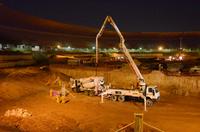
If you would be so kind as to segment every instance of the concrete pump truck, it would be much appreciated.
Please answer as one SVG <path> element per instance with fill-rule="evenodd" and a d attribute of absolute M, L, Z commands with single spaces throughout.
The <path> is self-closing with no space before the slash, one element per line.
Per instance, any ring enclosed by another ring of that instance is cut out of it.
<path fill-rule="evenodd" d="M 142 75 L 137 66 L 133 60 L 128 50 L 125 45 L 125 40 L 117 26 L 111 16 L 107 16 L 105 20 L 96 37 L 96 65 L 98 65 L 98 40 L 102 35 L 104 31 L 106 24 L 108 23 L 114 28 L 118 35 L 120 39 L 120 47 L 128 60 L 132 70 L 134 71 L 137 77 L 138 82 L 137 83 L 137 87 L 133 89 L 119 89 L 109 88 L 104 90 L 101 94 L 102 96 L 106 96 L 110 98 L 113 101 L 118 101 L 123 102 L 128 98 L 126 97 L 130 97 L 138 99 L 143 99 L 147 105 L 148 106 L 152 106 L 155 101 L 159 100 L 160 96 L 160 93 L 156 86 L 151 86 L 147 85 Z"/>

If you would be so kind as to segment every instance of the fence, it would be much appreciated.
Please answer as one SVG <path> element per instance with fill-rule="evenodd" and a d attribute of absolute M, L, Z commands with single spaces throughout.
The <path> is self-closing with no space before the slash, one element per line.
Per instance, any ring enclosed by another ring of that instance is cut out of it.
<path fill-rule="evenodd" d="M 150 124 L 143 121 L 143 114 L 141 113 L 135 113 L 134 116 L 135 121 L 130 123 L 123 127 L 115 131 L 116 132 L 120 132 L 126 129 L 132 125 L 134 125 L 134 132 L 143 132 L 144 128 L 143 130 L 143 125 L 145 125 L 159 132 L 164 132 L 164 131 L 154 126 L 150 125 Z"/>

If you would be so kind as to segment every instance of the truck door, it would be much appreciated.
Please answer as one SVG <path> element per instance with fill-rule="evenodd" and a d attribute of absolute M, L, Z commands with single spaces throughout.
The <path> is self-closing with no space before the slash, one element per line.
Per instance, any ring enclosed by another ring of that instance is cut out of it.
<path fill-rule="evenodd" d="M 154 90 L 152 88 L 148 88 L 147 93 L 148 96 L 153 96 L 154 94 Z"/>

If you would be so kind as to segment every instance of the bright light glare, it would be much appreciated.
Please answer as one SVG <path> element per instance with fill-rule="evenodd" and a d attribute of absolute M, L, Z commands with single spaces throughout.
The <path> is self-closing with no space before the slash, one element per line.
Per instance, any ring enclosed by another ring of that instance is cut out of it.
<path fill-rule="evenodd" d="M 183 60 L 183 56 L 179 56 L 179 60 Z"/>
<path fill-rule="evenodd" d="M 95 48 L 93 45 L 92 49 L 94 50 Z"/>
<path fill-rule="evenodd" d="M 163 48 L 164 47 L 160 46 L 158 48 L 159 51 L 163 50 Z"/>
<path fill-rule="evenodd" d="M 142 47 L 138 48 L 141 50 L 142 50 Z"/>
<path fill-rule="evenodd" d="M 62 47 L 59 45 L 57 45 L 57 48 L 60 49 Z"/>

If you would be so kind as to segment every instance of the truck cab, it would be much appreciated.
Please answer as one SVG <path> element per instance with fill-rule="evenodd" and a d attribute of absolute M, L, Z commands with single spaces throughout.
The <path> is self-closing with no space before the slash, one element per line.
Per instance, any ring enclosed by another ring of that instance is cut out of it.
<path fill-rule="evenodd" d="M 152 106 L 154 102 L 158 101 L 159 99 L 160 101 L 160 93 L 158 89 L 157 90 L 157 86 L 148 86 L 146 89 L 146 95 L 145 95 L 147 100 L 147 104 L 148 106 Z"/>

